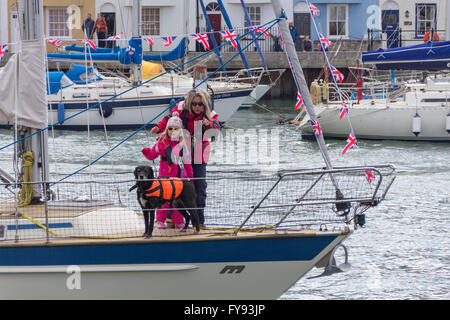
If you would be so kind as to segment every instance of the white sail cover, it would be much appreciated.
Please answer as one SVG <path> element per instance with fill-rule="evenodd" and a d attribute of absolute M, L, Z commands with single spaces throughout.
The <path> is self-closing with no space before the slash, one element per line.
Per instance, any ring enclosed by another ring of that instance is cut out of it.
<path fill-rule="evenodd" d="M 8 122 L 12 124 L 16 122 L 16 116 L 18 125 L 39 129 L 44 128 L 48 126 L 48 116 L 46 88 L 46 79 L 45 56 L 46 52 L 45 43 L 43 39 L 36 40 L 22 41 L 20 50 L 12 56 L 3 69 L 0 70 L 0 123 Z"/>

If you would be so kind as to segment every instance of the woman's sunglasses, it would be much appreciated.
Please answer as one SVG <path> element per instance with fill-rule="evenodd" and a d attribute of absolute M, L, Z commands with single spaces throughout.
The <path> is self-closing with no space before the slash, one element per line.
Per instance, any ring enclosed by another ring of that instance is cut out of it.
<path fill-rule="evenodd" d="M 192 106 L 203 106 L 203 102 L 192 102 L 192 104 L 191 102 Z"/>
<path fill-rule="evenodd" d="M 168 127 L 167 130 L 170 131 L 175 131 L 181 128 L 175 127 Z"/>

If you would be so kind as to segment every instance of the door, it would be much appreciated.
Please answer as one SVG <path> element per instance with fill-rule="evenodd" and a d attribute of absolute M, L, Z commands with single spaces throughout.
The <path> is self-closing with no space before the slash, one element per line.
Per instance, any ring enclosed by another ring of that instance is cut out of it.
<path fill-rule="evenodd" d="M 395 48 L 399 46 L 399 39 L 400 35 L 399 30 L 399 10 L 382 10 L 382 30 L 386 35 L 387 41 L 386 39 L 386 44 L 387 48 Z"/>
<path fill-rule="evenodd" d="M 102 12 L 102 14 L 105 19 L 107 25 L 108 31 L 106 35 L 106 39 L 107 38 L 116 34 L 115 23 L 115 13 L 108 13 Z M 115 46 L 115 41 L 109 41 L 105 44 L 107 48 L 111 48 Z"/>
<path fill-rule="evenodd" d="M 221 33 L 217 32 L 221 30 L 221 22 L 222 18 L 221 14 L 208 14 L 208 18 L 209 18 L 212 30 L 212 31 L 216 31 L 213 35 L 215 38 L 216 42 L 218 46 L 221 44 L 220 34 Z M 214 48 L 214 46 L 211 40 L 211 34 L 208 35 L 211 49 L 212 48 Z"/>
<path fill-rule="evenodd" d="M 311 18 L 309 13 L 294 13 L 294 26 L 297 30 L 299 35 L 299 39 L 297 41 L 295 45 L 297 51 L 303 51 L 303 40 L 305 36 L 309 36 L 310 38 L 311 32 L 311 22 L 310 18 Z"/>

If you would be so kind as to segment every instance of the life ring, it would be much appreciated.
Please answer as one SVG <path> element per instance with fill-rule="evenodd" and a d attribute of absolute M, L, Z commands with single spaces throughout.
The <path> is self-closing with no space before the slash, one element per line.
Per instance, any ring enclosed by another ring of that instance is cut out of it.
<path fill-rule="evenodd" d="M 109 105 L 100 105 L 99 108 L 99 112 L 100 116 L 104 116 L 102 117 L 107 118 L 112 114 L 113 111 L 113 108 Z"/>

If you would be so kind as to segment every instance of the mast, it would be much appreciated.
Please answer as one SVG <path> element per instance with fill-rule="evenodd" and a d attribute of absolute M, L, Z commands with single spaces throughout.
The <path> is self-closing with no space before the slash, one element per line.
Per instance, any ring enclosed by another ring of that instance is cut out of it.
<path fill-rule="evenodd" d="M 22 40 L 37 40 L 39 39 L 43 41 L 44 35 L 43 4 L 43 0 L 21 0 L 19 3 L 19 18 L 21 21 L 22 30 L 21 35 Z M 48 156 L 48 132 L 46 130 L 34 135 L 21 143 L 22 157 L 25 152 L 32 151 L 34 155 L 34 161 L 32 167 L 32 181 L 35 182 L 42 180 L 40 178 L 44 181 L 49 181 Z M 43 192 L 40 187 L 40 184 L 33 184 L 34 191 L 34 195 L 31 203 L 35 203 L 40 202 Z M 37 129 L 21 126 L 19 128 L 18 139 L 35 133 Z M 31 139 L 31 143 L 27 141 Z"/>
<path fill-rule="evenodd" d="M 286 18 L 280 20 L 279 25 L 280 31 L 285 43 L 285 48 L 290 64 L 292 64 L 291 70 L 292 70 L 294 80 L 298 89 L 302 95 L 305 108 L 311 120 L 318 121 L 312 100 L 296 50 L 291 36 L 289 30 Z M 317 143 L 326 166 L 326 169 L 330 170 L 333 169 L 322 132 L 321 134 L 315 135 Z M 276 18 L 285 14 L 279 0 L 272 0 L 272 4 Z M 343 199 L 343 195 L 339 187 L 338 183 L 333 174 L 330 173 L 330 178 L 336 189 L 336 199 Z M 349 209 L 349 203 L 343 203 L 341 204 L 336 204 L 337 211 L 344 211 L 344 214 L 348 213 Z"/>
<path fill-rule="evenodd" d="M 132 38 L 136 38 L 140 37 L 141 18 L 140 5 L 140 0 L 133 0 L 132 15 Z M 132 67 L 131 65 L 133 76 L 133 80 L 134 84 L 138 84 L 142 82 L 142 75 L 141 66 L 140 64 L 132 63 Z"/>

